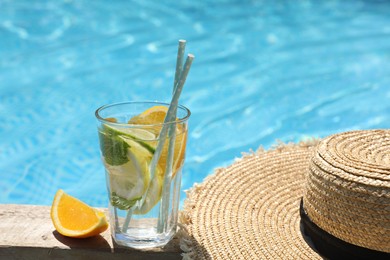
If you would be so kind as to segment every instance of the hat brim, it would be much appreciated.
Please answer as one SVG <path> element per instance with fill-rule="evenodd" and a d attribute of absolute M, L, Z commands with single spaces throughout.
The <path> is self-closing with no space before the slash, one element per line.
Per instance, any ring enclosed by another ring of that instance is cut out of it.
<path fill-rule="evenodd" d="M 310 141 L 304 143 L 289 145 L 281 145 L 268 151 L 260 150 L 254 153 L 245 155 L 226 168 L 218 169 L 201 184 L 197 184 L 187 193 L 180 222 L 186 234 L 181 240 L 182 248 L 185 252 L 183 258 L 197 259 L 323 259 L 310 243 L 310 239 L 304 236 L 301 226 L 299 209 L 304 190 L 306 176 L 310 155 L 315 142 Z"/>

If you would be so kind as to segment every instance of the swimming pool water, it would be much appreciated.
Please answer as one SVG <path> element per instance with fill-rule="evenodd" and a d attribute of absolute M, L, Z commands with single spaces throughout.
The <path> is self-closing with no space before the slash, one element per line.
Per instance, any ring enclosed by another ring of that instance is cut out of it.
<path fill-rule="evenodd" d="M 178 39 L 187 39 L 187 50 L 196 56 L 180 102 L 191 109 L 190 130 L 182 189 L 188 189 L 196 182 L 200 182 L 216 168 L 226 166 L 243 153 L 261 146 L 268 148 L 279 139 L 285 142 L 296 141 L 312 136 L 321 137 L 337 132 L 355 129 L 390 128 L 390 3 L 386 1 L 341 0 L 325 1 L 251 1 L 247 0 L 163 1 L 25 1 L 0 1 L 0 203 L 50 204 L 56 190 L 60 188 L 95 206 L 107 206 L 107 201 L 103 168 L 100 162 L 94 110 L 103 104 L 129 100 L 152 100 L 169 101 L 172 87 Z"/>

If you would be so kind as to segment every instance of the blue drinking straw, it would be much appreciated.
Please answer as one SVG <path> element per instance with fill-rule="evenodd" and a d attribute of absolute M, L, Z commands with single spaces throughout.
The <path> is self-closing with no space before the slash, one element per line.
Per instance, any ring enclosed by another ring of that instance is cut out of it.
<path fill-rule="evenodd" d="M 185 64 L 173 96 L 173 98 L 169 108 L 172 108 L 173 112 L 168 122 L 171 122 L 168 129 L 169 143 L 168 149 L 167 162 L 163 184 L 162 199 L 159 214 L 158 221 L 157 232 L 163 232 L 166 226 L 166 218 L 168 213 L 170 194 L 171 183 L 172 173 L 172 166 L 174 154 L 174 150 L 176 131 L 176 124 L 174 121 L 176 118 L 178 102 L 179 97 L 183 87 L 194 57 L 191 53 L 187 57 Z M 163 140 L 167 137 L 164 136 L 162 140 Z M 167 116 L 168 118 L 169 109 L 168 110 Z M 160 138 L 161 143 L 164 143 Z"/>
<path fill-rule="evenodd" d="M 168 131 L 168 127 L 170 126 L 169 122 L 173 122 L 176 120 L 176 116 L 178 103 L 179 98 L 181 93 L 188 74 L 193 60 L 195 55 L 188 54 L 183 70 L 181 74 L 178 82 L 176 86 L 175 91 L 173 96 L 165 118 L 163 126 L 158 139 L 159 139 L 158 144 L 151 162 L 151 179 L 154 178 L 156 166 L 161 154 L 164 143 L 164 139 L 165 139 Z M 176 124 L 170 124 L 174 126 Z"/>
<path fill-rule="evenodd" d="M 188 55 L 183 68 L 182 63 L 186 40 L 179 40 L 179 44 L 173 92 L 173 96 L 165 118 L 163 126 L 158 139 L 158 143 L 150 165 L 150 180 L 146 190 L 141 200 L 136 203 L 137 207 L 141 208 L 144 202 L 152 181 L 155 177 L 156 167 L 162 152 L 163 146 L 169 129 L 171 135 L 168 150 L 168 158 L 172 158 L 168 162 L 167 169 L 172 169 L 172 163 L 174 142 L 175 138 L 172 138 L 172 133 L 175 132 L 176 124 L 172 123 L 176 120 L 178 101 L 183 88 L 195 55 L 189 54 Z M 160 209 L 160 216 L 162 213 L 163 219 L 159 216 L 158 232 L 161 232 L 164 228 L 165 216 L 164 212 L 168 211 L 169 198 L 166 199 Z M 170 191 L 170 185 L 168 185 L 168 181 L 170 181 L 171 176 L 167 171 L 164 180 L 162 197 L 166 197 L 165 194 Z M 125 232 L 128 228 L 129 223 L 133 212 L 133 208 L 128 210 L 122 230 Z"/>
<path fill-rule="evenodd" d="M 173 88 L 173 92 L 172 93 L 174 94 L 178 81 L 182 72 L 183 66 L 183 58 L 185 50 L 186 40 L 179 40 L 178 51 L 177 55 L 176 68 L 174 82 Z"/>

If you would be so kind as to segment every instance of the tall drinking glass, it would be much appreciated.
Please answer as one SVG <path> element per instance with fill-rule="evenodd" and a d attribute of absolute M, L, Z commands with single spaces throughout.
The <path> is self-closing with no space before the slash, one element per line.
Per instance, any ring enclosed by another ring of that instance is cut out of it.
<path fill-rule="evenodd" d="M 98 123 L 98 131 L 102 161 L 105 168 L 106 181 L 109 200 L 109 216 L 112 236 L 118 244 L 135 248 L 146 248 L 163 246 L 168 243 L 176 232 L 182 171 L 186 148 L 188 120 L 191 112 L 184 106 L 178 106 L 176 120 L 164 124 L 164 120 L 169 104 L 158 102 L 126 102 L 102 106 L 95 112 Z M 165 137 L 161 137 L 160 133 L 163 128 L 170 129 Z"/>

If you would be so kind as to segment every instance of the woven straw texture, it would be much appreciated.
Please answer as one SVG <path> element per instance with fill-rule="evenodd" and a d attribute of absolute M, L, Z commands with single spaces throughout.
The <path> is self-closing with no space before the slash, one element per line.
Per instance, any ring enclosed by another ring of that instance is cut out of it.
<path fill-rule="evenodd" d="M 356 131 L 338 134 L 329 137 L 320 142 L 310 162 L 308 179 L 304 196 L 304 207 L 311 220 L 324 230 L 333 235 L 349 243 L 371 249 L 390 253 L 390 130 L 371 130 L 369 131 Z"/>
<path fill-rule="evenodd" d="M 312 144 L 305 143 L 294 145 L 282 145 L 269 151 L 260 150 L 255 153 L 245 155 L 227 168 L 219 169 L 202 183 L 194 186 L 187 194 L 180 222 L 187 235 L 181 238 L 181 246 L 185 253 L 183 259 L 322 259 L 305 241 L 300 228 L 299 205 L 304 192 L 305 182 L 305 176 L 307 172 Z"/>

